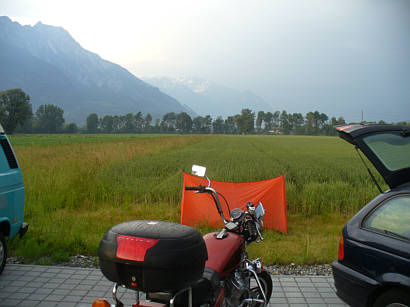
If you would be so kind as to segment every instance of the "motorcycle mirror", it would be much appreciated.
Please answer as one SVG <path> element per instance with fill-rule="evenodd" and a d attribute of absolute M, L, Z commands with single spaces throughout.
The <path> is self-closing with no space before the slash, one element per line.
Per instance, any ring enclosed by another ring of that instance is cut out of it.
<path fill-rule="evenodd" d="M 257 220 L 260 221 L 262 220 L 265 215 L 266 212 L 261 202 L 259 202 L 255 210 L 255 215 Z"/>
<path fill-rule="evenodd" d="M 197 165 L 192 165 L 192 174 L 200 177 L 204 177 L 206 172 L 206 167 L 201 166 Z"/>

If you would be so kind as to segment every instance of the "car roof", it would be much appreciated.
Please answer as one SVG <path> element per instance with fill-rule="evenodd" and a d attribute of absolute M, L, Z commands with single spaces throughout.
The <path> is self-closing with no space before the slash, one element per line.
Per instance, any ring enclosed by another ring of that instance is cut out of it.
<path fill-rule="evenodd" d="M 350 143 L 359 148 L 363 153 L 372 163 L 389 186 L 391 188 L 393 188 L 410 183 L 410 130 L 410 126 L 397 125 L 367 124 L 355 124 L 351 125 L 345 125 L 336 127 L 340 137 Z M 387 164 L 385 159 L 373 148 L 369 144 L 366 140 L 377 135 L 381 136 L 385 135 L 387 140 L 386 144 L 392 148 L 397 144 L 396 148 L 402 149 L 401 156 L 404 160 L 404 166 L 402 167 L 392 168 Z M 404 144 L 404 145 L 400 147 L 402 139 Z M 391 138 L 393 142 L 389 142 L 388 138 Z"/>

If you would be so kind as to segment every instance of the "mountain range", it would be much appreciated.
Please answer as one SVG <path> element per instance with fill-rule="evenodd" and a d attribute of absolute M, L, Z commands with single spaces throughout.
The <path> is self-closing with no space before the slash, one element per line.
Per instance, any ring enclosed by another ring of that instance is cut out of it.
<path fill-rule="evenodd" d="M 186 112 L 191 115 L 196 115 L 190 109 L 182 105 L 174 98 L 136 77 L 127 70 L 121 66 L 103 59 L 98 55 L 83 48 L 75 41 L 67 31 L 60 27 L 45 25 L 39 22 L 34 26 L 24 26 L 12 21 L 7 17 L 3 15 L 0 19 L 0 90 L 20 88 L 29 95 L 34 111 L 42 104 L 54 104 L 63 108 L 66 121 L 71 122 L 82 123 L 89 114 L 94 112 L 100 115 L 135 113 L 140 111 L 145 114 L 150 113 L 154 118 L 159 117 L 168 112 Z"/>
<path fill-rule="evenodd" d="M 249 91 L 241 91 L 210 81 L 195 77 L 186 77 L 172 78 L 163 76 L 161 77 L 143 77 L 143 80 L 157 87 L 162 91 L 175 98 L 183 104 L 187 106 L 200 115 L 210 115 L 214 118 L 220 115 L 224 117 L 235 115 L 240 113 L 243 108 L 248 108 L 256 112 L 261 111 L 272 111 L 272 107 L 260 97 Z"/>

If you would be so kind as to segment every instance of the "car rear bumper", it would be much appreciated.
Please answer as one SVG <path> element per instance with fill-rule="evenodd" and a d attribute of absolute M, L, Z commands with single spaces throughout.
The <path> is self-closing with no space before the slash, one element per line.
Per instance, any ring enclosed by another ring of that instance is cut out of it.
<path fill-rule="evenodd" d="M 366 306 L 370 296 L 376 288 L 380 287 L 380 283 L 344 265 L 337 261 L 334 261 L 332 264 L 333 273 L 335 284 L 336 290 L 336 294 L 344 301 L 351 306 Z"/>

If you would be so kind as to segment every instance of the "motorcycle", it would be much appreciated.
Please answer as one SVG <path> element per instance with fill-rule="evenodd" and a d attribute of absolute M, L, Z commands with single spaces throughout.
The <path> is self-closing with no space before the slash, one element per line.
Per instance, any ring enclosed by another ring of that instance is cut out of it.
<path fill-rule="evenodd" d="M 225 226 L 220 232 L 209 233 L 203 236 L 192 227 L 178 224 L 159 221 L 132 221 L 119 224 L 111 228 L 102 238 L 98 251 L 101 271 L 108 279 L 115 282 L 113 292 L 114 305 L 109 305 L 108 301 L 96 299 L 92 307 L 107 306 L 123 307 L 123 304 L 118 297 L 118 286 L 136 290 L 136 302 L 132 307 L 179 307 L 183 306 L 214 307 L 238 307 L 253 306 L 262 307 L 267 306 L 273 291 L 273 284 L 269 273 L 265 271 L 261 259 L 248 260 L 247 249 L 250 243 L 263 241 L 263 220 L 265 210 L 262 204 L 247 203 L 245 212 L 239 208 L 231 210 L 224 196 L 211 187 L 211 180 L 205 175 L 206 167 L 193 165 L 192 174 L 208 179 L 208 186 L 186 186 L 184 190 L 209 194 Z M 229 220 L 225 218 L 219 197 L 222 197 L 230 212 Z M 141 299 L 141 293 L 145 293 L 145 300 Z"/>

